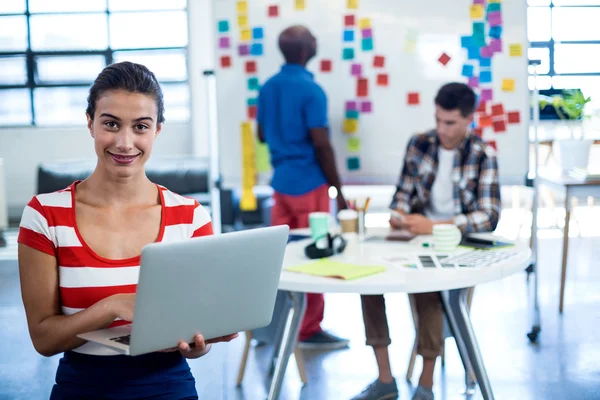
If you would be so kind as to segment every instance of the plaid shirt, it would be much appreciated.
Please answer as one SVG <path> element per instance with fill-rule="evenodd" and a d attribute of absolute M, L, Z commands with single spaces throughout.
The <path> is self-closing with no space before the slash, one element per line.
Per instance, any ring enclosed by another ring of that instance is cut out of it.
<path fill-rule="evenodd" d="M 494 149 L 476 136 L 468 134 L 458 147 L 454 162 L 453 174 L 454 222 L 460 229 L 464 233 L 493 231 L 496 227 L 499 219 L 501 206 L 500 189 L 498 181 L 498 167 Z M 401 175 L 391 207 L 402 210 L 406 213 L 423 213 L 428 206 L 431 198 L 431 190 L 435 179 L 438 166 L 438 155 L 439 141 L 435 129 L 426 133 L 413 136 L 409 142 Z"/>

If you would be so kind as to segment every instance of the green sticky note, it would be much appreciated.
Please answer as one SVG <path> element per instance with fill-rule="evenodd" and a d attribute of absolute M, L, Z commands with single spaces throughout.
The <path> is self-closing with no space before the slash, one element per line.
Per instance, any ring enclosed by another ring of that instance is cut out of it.
<path fill-rule="evenodd" d="M 248 89 L 251 90 L 259 90 L 260 88 L 259 82 L 258 78 L 254 77 L 248 79 Z"/>
<path fill-rule="evenodd" d="M 365 51 L 369 51 L 373 50 L 374 46 L 373 42 L 373 38 L 363 38 L 362 41 L 362 50 Z"/>
<path fill-rule="evenodd" d="M 354 49 L 352 48 L 345 48 L 344 47 L 342 56 L 343 60 L 350 60 L 354 59 Z"/>
<path fill-rule="evenodd" d="M 347 110 L 346 113 L 346 118 L 349 119 L 358 119 L 359 117 L 359 112 L 356 110 Z"/>
<path fill-rule="evenodd" d="M 218 31 L 221 33 L 225 33 L 229 31 L 229 22 L 226 20 L 222 20 L 218 22 Z"/>
<path fill-rule="evenodd" d="M 383 266 L 372 265 L 362 265 L 338 262 L 325 258 L 319 260 L 286 269 L 288 271 L 302 273 L 324 277 L 335 278 L 345 280 L 352 280 L 383 272 L 387 269 Z"/>
<path fill-rule="evenodd" d="M 256 141 L 255 157 L 256 163 L 256 168 L 258 173 L 263 173 L 271 171 L 271 167 L 270 156 L 268 147 L 265 143 L 261 143 L 258 141 Z"/>
<path fill-rule="evenodd" d="M 359 152 L 360 150 L 360 139 L 356 137 L 350 137 L 347 142 L 347 148 L 349 152 Z"/>
<path fill-rule="evenodd" d="M 487 7 L 487 13 L 501 11 L 501 3 L 489 3 Z"/>
<path fill-rule="evenodd" d="M 357 157 L 351 157 L 347 159 L 347 168 L 349 171 L 358 170 L 360 169 L 360 159 Z"/>
<path fill-rule="evenodd" d="M 257 98 L 248 98 L 247 101 L 247 105 L 249 106 L 253 106 L 257 105 Z"/>

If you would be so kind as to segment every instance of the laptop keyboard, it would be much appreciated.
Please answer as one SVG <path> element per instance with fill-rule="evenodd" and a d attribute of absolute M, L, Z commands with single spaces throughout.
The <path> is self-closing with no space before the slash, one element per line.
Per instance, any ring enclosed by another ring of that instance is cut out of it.
<path fill-rule="evenodd" d="M 130 343 L 130 339 L 131 335 L 126 335 L 122 336 L 109 339 L 111 340 L 122 344 L 129 345 Z"/>

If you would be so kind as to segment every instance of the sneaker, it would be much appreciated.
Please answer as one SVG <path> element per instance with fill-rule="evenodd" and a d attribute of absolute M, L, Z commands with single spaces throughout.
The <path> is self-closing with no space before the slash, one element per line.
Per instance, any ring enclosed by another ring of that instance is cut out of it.
<path fill-rule="evenodd" d="M 434 395 L 432 391 L 432 389 L 423 387 L 424 386 L 418 386 L 412 398 L 412 400 L 434 400 Z"/>
<path fill-rule="evenodd" d="M 338 349 L 347 348 L 349 344 L 349 340 L 341 338 L 324 331 L 321 331 L 306 339 L 298 343 L 297 347 L 304 350 L 333 350 Z"/>
<path fill-rule="evenodd" d="M 392 400 L 397 399 L 399 394 L 395 379 L 389 383 L 383 383 L 377 379 L 372 383 L 367 386 L 360 394 L 352 398 L 351 400 Z"/>

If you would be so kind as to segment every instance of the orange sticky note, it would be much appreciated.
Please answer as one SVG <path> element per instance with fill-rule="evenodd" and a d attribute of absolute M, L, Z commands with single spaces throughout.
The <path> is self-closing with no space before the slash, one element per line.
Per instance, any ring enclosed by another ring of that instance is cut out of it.
<path fill-rule="evenodd" d="M 481 128 L 490 127 L 492 126 L 492 120 L 490 116 L 486 115 L 481 115 L 479 118 L 479 125 Z"/>
<path fill-rule="evenodd" d="M 377 77 L 377 85 L 380 86 L 388 86 L 389 81 L 388 74 L 378 74 Z"/>
<path fill-rule="evenodd" d="M 418 105 L 420 102 L 419 93 L 415 92 L 409 92 L 407 96 L 407 101 L 409 105 Z"/>
<path fill-rule="evenodd" d="M 368 97 L 369 93 L 368 88 L 368 79 L 364 78 L 361 78 L 357 80 L 357 97 Z"/>

